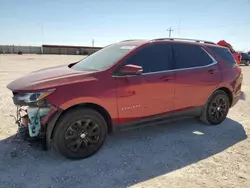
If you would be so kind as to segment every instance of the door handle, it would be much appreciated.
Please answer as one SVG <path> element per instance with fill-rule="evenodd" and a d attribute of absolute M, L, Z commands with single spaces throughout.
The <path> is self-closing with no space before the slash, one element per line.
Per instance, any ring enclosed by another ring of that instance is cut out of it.
<path fill-rule="evenodd" d="M 215 69 L 211 69 L 207 71 L 211 74 L 213 74 L 218 71 Z"/>
<path fill-rule="evenodd" d="M 161 77 L 161 80 L 166 81 L 168 81 L 174 79 L 174 77 L 172 76 L 165 76 Z"/>

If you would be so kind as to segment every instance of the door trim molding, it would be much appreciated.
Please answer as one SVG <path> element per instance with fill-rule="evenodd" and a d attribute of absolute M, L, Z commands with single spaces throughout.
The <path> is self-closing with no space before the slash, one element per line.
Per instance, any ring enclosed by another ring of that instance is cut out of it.
<path fill-rule="evenodd" d="M 114 132 L 117 131 L 124 131 L 137 128 L 142 127 L 148 126 L 160 123 L 168 122 L 171 121 L 185 118 L 198 117 L 200 116 L 203 108 L 203 106 L 198 106 L 200 107 L 194 107 L 183 110 L 179 110 L 174 112 L 169 112 L 164 114 L 156 115 L 139 119 L 131 122 L 121 123 L 122 124 L 113 125 L 113 128 Z"/>

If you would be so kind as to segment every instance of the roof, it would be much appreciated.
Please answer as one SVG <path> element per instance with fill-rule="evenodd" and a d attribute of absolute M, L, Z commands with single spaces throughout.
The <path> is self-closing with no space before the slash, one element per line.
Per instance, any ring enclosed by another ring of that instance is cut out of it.
<path fill-rule="evenodd" d="M 187 44 L 195 45 L 204 46 L 209 46 L 213 47 L 226 48 L 226 47 L 218 45 L 214 43 L 215 44 L 211 43 L 203 43 L 192 41 L 182 41 L 176 40 L 170 41 L 172 40 L 167 41 L 167 40 L 165 41 L 175 43 L 179 43 L 184 44 L 182 43 Z M 156 41 L 154 42 L 158 42 L 160 41 Z"/>
<path fill-rule="evenodd" d="M 221 47 L 215 43 L 211 41 L 202 40 L 198 39 L 194 39 L 182 38 L 159 38 L 157 39 L 153 39 L 149 41 L 152 42 L 159 42 L 163 41 L 168 42 L 179 43 L 194 44 L 199 45 L 214 46 Z"/>
<path fill-rule="evenodd" d="M 127 45 L 140 45 L 146 43 L 154 43 L 169 42 L 178 43 L 195 44 L 200 45 L 213 46 L 220 47 L 224 48 L 225 47 L 216 44 L 216 43 L 209 41 L 201 40 L 197 39 L 193 39 L 177 38 L 159 38 L 157 39 L 148 40 L 134 39 L 121 41 L 120 43 L 125 43 Z"/>

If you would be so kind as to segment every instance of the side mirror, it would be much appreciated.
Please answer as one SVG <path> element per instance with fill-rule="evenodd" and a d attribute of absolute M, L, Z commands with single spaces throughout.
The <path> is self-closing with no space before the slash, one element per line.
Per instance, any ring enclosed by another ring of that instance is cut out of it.
<path fill-rule="evenodd" d="M 135 65 L 131 64 L 127 64 L 129 65 L 125 65 L 120 71 L 120 73 L 122 73 L 124 75 L 138 75 L 142 74 L 143 70 L 144 69 L 140 66 Z"/>

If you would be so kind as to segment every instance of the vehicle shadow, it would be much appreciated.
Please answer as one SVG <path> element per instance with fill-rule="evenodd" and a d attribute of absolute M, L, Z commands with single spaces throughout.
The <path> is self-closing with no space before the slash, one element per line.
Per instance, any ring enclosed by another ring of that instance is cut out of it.
<path fill-rule="evenodd" d="M 150 126 L 125 132 L 122 132 L 109 136 L 105 145 L 98 153 L 89 158 L 78 161 L 67 160 L 52 152 L 41 151 L 39 148 L 33 146 L 29 148 L 27 143 L 20 141 L 14 141 L 12 137 L 0 141 L 0 153 L 2 153 L 0 160 L 0 168 L 1 174 L 0 179 L 1 185 L 7 187 L 14 183 L 17 185 L 24 185 L 24 187 L 32 187 L 35 185 L 43 187 L 48 187 L 52 186 L 57 187 L 86 187 L 128 187 L 136 184 L 171 172 L 212 156 L 225 150 L 243 140 L 247 138 L 243 126 L 237 122 L 231 119 L 226 119 L 220 126 L 206 126 L 193 119 L 183 120 Z M 15 178 L 7 180 L 10 176 Z"/>
<path fill-rule="evenodd" d="M 242 91 L 240 96 L 240 100 L 246 101 L 244 100 L 246 100 L 246 96 L 245 92 Z"/>

